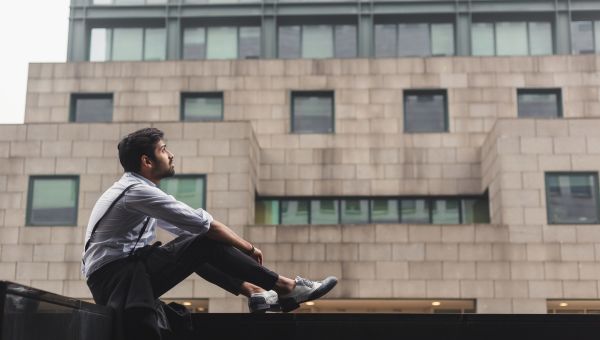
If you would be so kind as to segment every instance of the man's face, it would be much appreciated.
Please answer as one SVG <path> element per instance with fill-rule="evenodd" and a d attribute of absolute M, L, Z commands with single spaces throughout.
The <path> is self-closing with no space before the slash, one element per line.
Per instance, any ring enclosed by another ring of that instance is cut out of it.
<path fill-rule="evenodd" d="M 167 148 L 165 143 L 162 139 L 156 144 L 155 149 L 156 167 L 153 168 L 153 176 L 159 179 L 170 177 L 174 175 L 175 173 L 173 161 L 174 156 Z"/>

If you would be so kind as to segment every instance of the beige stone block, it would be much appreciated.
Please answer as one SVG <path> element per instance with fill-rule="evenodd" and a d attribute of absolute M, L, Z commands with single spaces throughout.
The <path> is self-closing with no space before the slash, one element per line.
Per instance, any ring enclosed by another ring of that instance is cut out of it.
<path fill-rule="evenodd" d="M 390 89 L 399 89 L 410 88 L 411 86 L 411 77 L 408 75 L 393 75 L 387 74 L 389 75 L 383 75 L 382 84 L 383 88 Z"/>
<path fill-rule="evenodd" d="M 520 139 L 521 143 L 521 152 L 527 154 L 552 154 L 553 150 L 553 142 L 552 144 L 553 139 L 548 137 L 523 137 Z"/>
<path fill-rule="evenodd" d="M 440 226 L 416 225 L 410 225 L 409 228 L 409 238 L 410 242 L 441 242 L 441 235 L 442 235 Z"/>
<path fill-rule="evenodd" d="M 445 280 L 450 279 L 462 280 L 467 279 L 475 279 L 476 275 L 475 266 L 475 262 L 464 262 L 448 261 L 444 261 L 443 264 L 443 277 Z"/>
<path fill-rule="evenodd" d="M 492 258 L 492 248 L 490 244 L 470 244 L 467 243 L 463 244 L 459 244 L 459 261 L 490 261 Z"/>
<path fill-rule="evenodd" d="M 70 244 L 78 244 L 83 243 L 83 239 L 84 231 L 83 229 L 75 229 L 75 231 L 73 227 L 52 227 L 51 234 L 50 243 L 55 244 L 59 244 L 63 245 Z M 90 216 L 85 216 L 87 220 Z M 78 213 L 82 214 L 82 210 Z"/>
<path fill-rule="evenodd" d="M 494 296 L 494 288 L 493 281 L 489 280 L 460 280 L 460 298 L 490 298 Z"/>
<path fill-rule="evenodd" d="M 80 79 L 80 91 L 83 92 L 106 92 L 107 90 L 107 80 L 104 78 L 84 78 Z"/>
<path fill-rule="evenodd" d="M 571 157 L 573 170 L 587 170 L 596 168 L 600 168 L 600 156 L 596 155 L 589 156 L 577 155 L 572 155 Z"/>
<path fill-rule="evenodd" d="M 227 192 L 214 192 L 208 196 L 212 208 L 230 208 L 246 208 L 248 205 L 248 201 L 249 197 L 247 192 L 236 192 L 231 191 Z"/>
<path fill-rule="evenodd" d="M 543 314 L 547 312 L 547 303 L 546 299 L 541 298 L 539 299 L 512 299 L 513 308 L 512 312 L 516 314 Z"/>
<path fill-rule="evenodd" d="M 426 296 L 426 281 L 422 280 L 394 280 L 392 284 L 393 286 L 393 297 L 400 298 L 422 298 Z"/>
<path fill-rule="evenodd" d="M 356 244 L 326 244 L 326 261 L 357 261 L 359 256 L 358 245 Z"/>
<path fill-rule="evenodd" d="M 375 225 L 343 225 L 342 228 L 342 242 L 370 243 L 375 242 Z"/>
<path fill-rule="evenodd" d="M 193 296 L 197 298 L 213 298 L 223 298 L 227 296 L 226 291 L 215 285 L 207 281 L 203 280 L 198 280 L 194 278 L 193 282 Z"/>
<path fill-rule="evenodd" d="M 364 298 L 383 298 L 388 297 L 392 295 L 392 280 L 359 280 L 359 297 Z"/>
<path fill-rule="evenodd" d="M 78 157 L 98 157 L 103 155 L 104 148 L 104 144 L 100 141 L 81 141 L 79 142 L 73 143 L 73 156 Z"/>
<path fill-rule="evenodd" d="M 502 299 L 496 299 L 498 298 L 490 299 L 486 298 L 482 298 L 477 300 L 477 312 L 484 314 L 508 314 L 512 313 L 512 303 L 511 299 L 506 298 Z"/>
<path fill-rule="evenodd" d="M 565 280 L 563 283 L 564 296 L 569 299 L 596 299 L 598 296 L 597 285 L 597 281 L 569 281 Z"/>
<path fill-rule="evenodd" d="M 442 261 L 456 261 L 458 258 L 458 244 L 444 244 L 428 243 L 425 247 L 425 259 L 429 261 L 433 261 L 437 260 Z"/>
<path fill-rule="evenodd" d="M 24 200 L 22 208 L 6 208 L 4 216 L 4 226 L 7 227 L 22 227 L 25 222 L 26 211 L 25 202 Z M 13 199 L 15 206 L 18 198 L 19 203 L 23 199 L 25 199 L 24 195 L 20 194 L 15 194 Z M 19 239 L 21 241 L 23 240 L 20 236 Z M 20 231 L 23 228 L 19 228 Z"/>
<path fill-rule="evenodd" d="M 595 261 L 594 250 L 595 245 L 591 244 L 561 244 L 561 259 L 564 261 Z"/>
<path fill-rule="evenodd" d="M 260 242 L 271 243 L 276 241 L 277 227 L 275 226 L 256 226 L 252 225 L 247 227 L 246 230 L 248 239 L 253 242 Z M 282 226 L 278 228 L 283 228 Z"/>
<path fill-rule="evenodd" d="M 359 246 L 359 257 L 360 261 L 384 261 L 392 259 L 392 248 L 390 244 L 376 244 L 361 243 Z"/>
<path fill-rule="evenodd" d="M 404 243 L 408 241 L 408 228 L 406 225 L 396 224 L 380 224 L 375 226 L 375 238 L 376 242 L 381 243 L 390 242 L 399 243 Z"/>
<path fill-rule="evenodd" d="M 540 280 L 544 279 L 544 264 L 539 262 L 511 262 L 511 278 L 515 280 Z"/>
<path fill-rule="evenodd" d="M 342 278 L 346 280 L 347 279 L 375 279 L 375 271 L 376 267 L 375 262 L 342 262 Z"/>
<path fill-rule="evenodd" d="M 95 141 L 110 141 L 114 143 L 114 148 L 116 149 L 118 142 L 121 138 L 120 131 L 114 128 L 114 124 L 106 123 L 107 124 L 101 123 L 103 124 L 90 124 L 89 131 L 89 139 Z"/>
<path fill-rule="evenodd" d="M 534 243 L 542 241 L 542 226 L 528 225 L 508 225 L 509 233 L 509 238 L 510 242 L 515 243 Z M 504 221 L 508 224 L 510 222 Z"/>
<path fill-rule="evenodd" d="M 33 253 L 33 261 L 38 262 L 44 261 L 49 262 L 60 262 L 64 261 L 65 255 L 65 247 L 62 245 L 35 245 Z"/>
<path fill-rule="evenodd" d="M 212 173 L 214 168 L 213 163 L 213 157 L 185 157 L 182 161 L 182 171 L 185 173 Z"/>
<path fill-rule="evenodd" d="M 507 280 L 510 279 L 510 264 L 507 262 L 476 262 L 476 271 L 477 279 Z"/>
<path fill-rule="evenodd" d="M 238 297 L 228 297 L 226 298 L 210 298 L 209 303 L 208 310 L 212 313 L 238 313 L 247 312 L 246 301 Z"/>
<path fill-rule="evenodd" d="M 596 263 L 584 262 L 580 262 L 579 265 L 579 279 L 582 280 L 599 280 L 600 278 L 600 264 Z"/>
<path fill-rule="evenodd" d="M 568 123 L 564 121 L 560 120 L 551 120 L 539 119 L 535 121 L 536 129 L 536 135 L 541 137 L 545 136 L 552 137 L 566 137 L 569 133 L 568 127 Z"/>
<path fill-rule="evenodd" d="M 527 260 L 526 244 L 492 244 L 492 257 L 494 261 L 523 261 Z"/>
<path fill-rule="evenodd" d="M 579 275 L 578 270 L 578 266 L 577 262 L 544 262 L 545 274 L 545 279 L 560 279 L 567 280 L 571 279 L 574 280 L 578 279 Z"/>
<path fill-rule="evenodd" d="M 193 281 L 189 280 L 184 280 L 168 291 L 162 296 L 166 299 L 171 298 L 188 298 L 193 295 L 193 291 L 194 285 Z"/>
<path fill-rule="evenodd" d="M 309 226 L 309 236 L 310 242 L 327 243 L 336 243 L 341 242 L 342 238 L 342 226 L 333 225 L 335 226 L 327 225 L 321 226 Z"/>
<path fill-rule="evenodd" d="M 77 262 L 53 262 L 49 263 L 48 278 L 51 280 L 76 280 L 83 279 L 81 271 L 81 263 Z"/>
<path fill-rule="evenodd" d="M 577 238 L 576 233 L 576 226 L 552 225 L 550 226 L 543 226 L 543 240 L 548 243 L 553 242 L 568 242 L 575 243 Z"/>
<path fill-rule="evenodd" d="M 22 228 L 10 227 L 4 227 L 0 228 L 0 244 L 3 245 L 13 244 L 17 244 L 18 240 L 19 230 Z M 1 212 L 0 215 L 2 215 Z"/>
<path fill-rule="evenodd" d="M 311 261 L 309 264 L 309 269 L 306 275 L 309 277 L 319 277 L 323 278 L 329 276 L 342 277 L 342 262 L 323 262 Z M 333 296 L 328 296 L 329 298 L 333 298 Z"/>
<path fill-rule="evenodd" d="M 576 225 L 575 227 L 576 229 L 577 243 L 590 243 L 588 242 L 596 243 L 600 242 L 600 230 L 592 225 Z"/>
<path fill-rule="evenodd" d="M 2 244 L 1 255 L 2 262 L 33 262 L 33 245 L 16 245 Z"/>
<path fill-rule="evenodd" d="M 309 243 L 309 234 L 310 226 L 306 225 L 299 225 L 297 226 L 281 226 L 277 227 L 276 238 L 277 242 L 303 243 Z"/>
<path fill-rule="evenodd" d="M 69 280 L 65 281 L 64 280 L 63 294 L 66 296 L 79 299 L 92 299 L 91 293 L 85 281 L 79 280 Z"/>
<path fill-rule="evenodd" d="M 410 279 L 424 279 L 428 280 L 437 279 L 442 279 L 442 262 L 409 262 L 409 275 Z"/>
<path fill-rule="evenodd" d="M 561 281 L 551 281 L 529 281 L 529 292 L 530 297 L 535 298 L 563 298 L 562 283 Z"/>
<path fill-rule="evenodd" d="M 16 279 L 46 279 L 47 277 L 48 263 L 24 262 L 18 262 L 17 265 L 16 275 Z"/>
<path fill-rule="evenodd" d="M 82 174 L 86 172 L 87 166 L 87 158 L 64 158 L 58 157 L 56 164 L 56 173 L 65 174 Z"/>
<path fill-rule="evenodd" d="M 376 277 L 379 279 L 408 279 L 408 262 L 390 261 L 376 261 Z"/>
<path fill-rule="evenodd" d="M 573 136 L 569 137 L 557 137 L 553 138 L 554 150 L 555 154 L 578 154 L 586 152 L 586 141 L 585 137 L 576 137 Z"/>
<path fill-rule="evenodd" d="M 292 256 L 294 260 L 299 261 L 325 261 L 325 244 L 314 243 L 316 244 L 294 244 L 292 250 L 293 254 Z"/>
<path fill-rule="evenodd" d="M 503 207 L 540 207 L 540 195 L 539 191 L 535 190 L 502 190 L 502 201 Z"/>
<path fill-rule="evenodd" d="M 392 257 L 394 260 L 407 261 L 423 261 L 425 258 L 425 245 L 422 243 L 412 243 L 408 244 L 392 244 Z"/>
<path fill-rule="evenodd" d="M 56 158 L 29 158 L 25 160 L 25 173 L 32 174 L 55 174 L 55 168 Z"/>
<path fill-rule="evenodd" d="M 56 294 L 62 295 L 63 293 L 63 284 L 62 280 L 31 280 L 31 286 L 36 288 L 37 289 Z"/>
<path fill-rule="evenodd" d="M 114 159 L 112 160 L 104 158 L 87 158 L 87 169 L 86 174 L 113 174 L 120 173 L 121 166 L 118 160 Z"/>
<path fill-rule="evenodd" d="M 89 136 L 89 124 L 77 124 L 71 123 L 73 124 L 58 124 L 58 136 L 59 140 L 74 140 L 79 141 L 88 140 Z"/>
<path fill-rule="evenodd" d="M 527 244 L 527 257 L 529 261 L 560 261 L 561 259 L 560 248 L 560 244 Z"/>
<path fill-rule="evenodd" d="M 38 141 L 27 141 L 19 142 L 21 141 L 10 142 L 10 157 L 36 157 L 40 156 L 41 148 L 41 143 Z"/>
<path fill-rule="evenodd" d="M 0 280 L 7 280 L 14 281 L 16 278 L 16 268 L 17 264 L 16 263 L 4 262 L 0 262 Z"/>
<path fill-rule="evenodd" d="M 569 136 L 578 137 L 597 136 L 597 124 L 590 124 L 590 121 L 585 119 L 572 119 L 568 121 L 568 126 Z"/>
<path fill-rule="evenodd" d="M 41 145 L 41 157 L 67 157 L 71 155 L 72 148 L 71 141 L 44 141 Z"/>
<path fill-rule="evenodd" d="M 524 211 L 525 224 L 529 225 L 542 224 L 546 223 L 546 210 L 543 208 L 525 208 Z"/>

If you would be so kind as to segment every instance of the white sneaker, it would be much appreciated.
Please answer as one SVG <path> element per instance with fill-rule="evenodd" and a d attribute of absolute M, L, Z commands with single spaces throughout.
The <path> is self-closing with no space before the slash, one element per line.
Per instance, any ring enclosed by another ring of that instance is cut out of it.
<path fill-rule="evenodd" d="M 271 290 L 258 293 L 254 293 L 249 297 L 248 302 L 248 306 L 251 313 L 264 313 L 267 311 L 280 311 L 281 309 L 279 304 L 278 295 L 275 291 Z"/>
<path fill-rule="evenodd" d="M 337 282 L 337 278 L 333 276 L 328 277 L 321 281 L 313 281 L 297 276 L 295 280 L 296 284 L 292 292 L 279 297 L 279 303 L 283 312 L 289 312 L 299 307 L 301 303 L 317 299 L 323 296 L 336 286 Z"/>

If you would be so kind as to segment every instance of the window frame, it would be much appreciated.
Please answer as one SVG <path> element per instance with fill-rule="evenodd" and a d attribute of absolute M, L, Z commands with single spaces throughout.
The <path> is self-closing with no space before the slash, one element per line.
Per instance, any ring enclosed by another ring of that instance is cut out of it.
<path fill-rule="evenodd" d="M 517 118 L 522 119 L 555 119 L 564 118 L 563 112 L 563 107 L 564 105 L 562 95 L 562 88 L 517 88 Z M 557 94 L 557 117 L 521 117 L 520 115 L 519 102 L 520 104 L 519 97 L 522 94 Z"/>
<path fill-rule="evenodd" d="M 188 61 L 197 60 L 255 60 L 263 58 L 263 31 L 261 25 L 251 25 L 243 23 L 239 23 L 227 25 L 228 24 L 207 23 L 209 24 L 198 25 L 190 24 L 181 27 L 180 42 L 180 56 L 179 60 L 190 60 Z M 214 28 L 217 27 L 232 27 L 236 29 L 236 59 L 229 58 L 217 59 L 213 58 L 209 59 L 207 58 L 208 46 L 208 32 L 210 28 Z M 184 37 L 186 29 L 193 29 L 196 28 L 204 28 L 204 42 L 205 46 L 204 51 L 204 55 L 198 58 L 187 58 L 184 56 L 185 48 L 185 42 Z M 241 38 L 240 32 L 242 28 L 247 28 L 249 27 L 258 28 L 259 34 L 259 54 L 257 57 L 249 58 L 240 58 L 240 48 Z"/>
<path fill-rule="evenodd" d="M 214 122 L 225 121 L 224 113 L 225 109 L 224 91 L 211 91 L 207 92 L 180 92 L 180 122 Z M 220 119 L 208 119 L 186 120 L 185 117 L 185 99 L 189 98 L 221 98 L 221 110 Z"/>
<path fill-rule="evenodd" d="M 547 225 L 591 225 L 600 224 L 600 185 L 598 181 L 598 172 L 590 171 L 548 171 L 544 173 L 544 186 L 546 201 Z M 591 222 L 581 222 L 577 223 L 571 222 L 556 222 L 551 220 L 552 212 L 550 201 L 549 178 L 551 176 L 564 176 L 566 175 L 580 175 L 593 176 L 595 183 L 593 190 L 594 190 L 596 199 L 596 220 Z"/>
<path fill-rule="evenodd" d="M 87 56 L 86 60 L 89 62 L 124 62 L 147 61 L 164 61 L 168 60 L 168 34 L 166 26 L 162 26 L 153 20 L 140 22 L 122 24 L 122 22 L 118 22 L 108 25 L 103 26 L 101 25 L 95 25 L 88 28 L 87 35 Z M 142 45 L 141 47 L 142 59 L 138 60 L 122 60 L 114 61 L 114 50 L 113 46 L 114 40 L 114 29 L 128 29 L 135 28 L 142 29 Z M 165 37 L 164 46 L 165 55 L 164 55 L 163 59 L 146 59 L 145 55 L 146 49 L 146 29 L 163 29 Z M 110 30 L 110 41 L 106 42 L 108 50 L 110 48 L 110 58 L 106 60 L 91 61 L 92 37 L 92 31 L 95 29 L 105 29 Z"/>
<path fill-rule="evenodd" d="M 205 205 L 201 207 L 192 207 L 190 208 L 196 209 L 200 208 L 204 210 L 206 210 L 207 202 L 207 174 L 174 174 L 176 175 L 166 178 L 167 179 L 196 179 L 200 178 L 202 179 L 204 184 L 203 187 L 202 197 L 202 201 Z M 159 184 L 159 189 L 166 193 L 167 192 L 162 189 Z"/>
<path fill-rule="evenodd" d="M 424 16 L 420 16 L 416 18 L 408 17 L 393 18 L 395 17 L 381 18 L 372 24 L 371 45 L 371 52 L 372 58 L 427 58 L 431 57 L 435 58 L 442 57 L 451 57 L 458 56 L 457 21 L 447 17 L 433 18 Z M 424 56 L 400 56 L 399 31 L 399 24 L 426 24 L 429 37 L 429 54 Z M 452 24 L 453 48 L 453 54 L 449 55 L 445 55 L 433 54 L 433 45 L 432 26 L 435 24 Z M 394 25 L 394 41 L 395 47 L 394 52 L 394 56 L 377 56 L 376 51 L 376 39 L 377 39 L 375 27 L 377 25 Z"/>
<path fill-rule="evenodd" d="M 70 93 L 69 122 L 72 122 L 79 123 L 77 122 L 94 124 L 97 123 L 106 123 L 113 122 L 114 118 L 114 93 L 110 92 L 103 93 L 99 92 L 84 93 L 80 92 Z M 77 116 L 77 110 L 76 108 L 77 100 L 82 99 L 108 99 L 109 97 L 111 101 L 111 105 L 110 120 L 106 121 L 96 122 L 83 122 L 76 120 Z"/>
<path fill-rule="evenodd" d="M 470 42 L 470 56 L 480 57 L 484 57 L 489 55 L 478 55 L 474 54 L 473 45 L 474 47 L 473 30 L 473 24 L 492 24 L 493 40 L 493 46 L 494 52 L 492 57 L 500 57 L 521 56 L 525 57 L 529 56 L 533 57 L 540 56 L 549 56 L 556 55 L 557 46 L 555 29 L 556 25 L 556 22 L 545 17 L 532 19 L 519 16 L 515 18 L 507 17 L 501 14 L 498 18 L 494 19 L 487 18 L 483 19 L 477 19 L 471 21 L 469 38 Z M 525 23 L 526 29 L 527 51 L 527 55 L 498 55 L 497 28 L 497 23 L 501 22 Z M 552 50 L 550 54 L 538 55 L 533 55 L 532 53 L 531 34 L 530 23 L 549 23 L 550 27 Z"/>
<path fill-rule="evenodd" d="M 449 106 L 448 93 L 447 89 L 404 89 L 403 92 L 403 133 L 412 134 L 442 133 L 450 133 L 449 122 Z M 407 101 L 406 99 L 408 95 L 431 95 L 442 94 L 444 98 L 444 102 L 443 106 L 444 110 L 444 129 L 441 131 L 407 131 Z"/>
<path fill-rule="evenodd" d="M 289 96 L 290 94 L 290 133 L 295 134 L 323 134 L 327 135 L 331 134 L 335 134 L 336 130 L 335 122 L 336 118 L 335 115 L 335 90 L 304 91 L 306 90 L 291 90 Z M 296 96 L 303 95 L 307 97 L 311 96 L 324 97 L 327 95 L 331 95 L 331 132 L 299 132 L 295 131 L 295 112 L 294 107 Z"/>
<path fill-rule="evenodd" d="M 57 226 L 76 227 L 78 226 L 80 189 L 80 175 L 30 175 L 28 180 L 27 199 L 25 227 L 53 227 Z M 75 190 L 76 196 L 74 209 L 75 213 L 75 217 L 73 222 L 66 224 L 62 223 L 58 224 L 38 224 L 32 223 L 31 218 L 31 214 L 33 210 L 32 203 L 33 205 L 33 198 L 34 182 L 37 180 L 47 180 L 50 179 L 54 179 L 58 180 L 65 179 L 75 180 Z"/>

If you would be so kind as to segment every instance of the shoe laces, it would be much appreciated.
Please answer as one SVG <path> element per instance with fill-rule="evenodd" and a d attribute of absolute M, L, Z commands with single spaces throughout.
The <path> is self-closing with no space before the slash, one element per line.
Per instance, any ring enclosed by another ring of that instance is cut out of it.
<path fill-rule="evenodd" d="M 300 284 L 310 288 L 313 288 L 314 284 L 314 282 L 312 281 L 298 276 L 296 279 L 297 284 Z"/>

